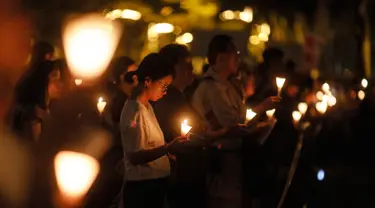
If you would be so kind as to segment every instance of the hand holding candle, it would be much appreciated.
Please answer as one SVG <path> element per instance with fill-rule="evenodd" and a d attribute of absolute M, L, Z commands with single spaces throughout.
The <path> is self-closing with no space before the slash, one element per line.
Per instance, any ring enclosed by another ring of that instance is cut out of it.
<path fill-rule="evenodd" d="M 101 114 L 103 112 L 105 108 L 107 103 L 105 101 L 104 102 L 102 97 L 101 96 L 98 100 L 97 107 L 98 110 Z"/>
<path fill-rule="evenodd" d="M 281 94 L 281 91 L 282 89 L 286 79 L 284 78 L 276 77 L 276 83 L 278 90 L 278 96 L 282 95 Z"/>
<path fill-rule="evenodd" d="M 187 136 L 188 132 L 189 133 L 192 128 L 192 127 L 187 124 L 187 120 L 185 119 L 181 124 L 181 136 L 185 136 L 183 137 Z"/>

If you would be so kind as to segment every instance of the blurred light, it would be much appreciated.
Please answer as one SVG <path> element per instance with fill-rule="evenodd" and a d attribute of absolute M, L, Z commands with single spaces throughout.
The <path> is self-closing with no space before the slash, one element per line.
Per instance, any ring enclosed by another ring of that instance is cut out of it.
<path fill-rule="evenodd" d="M 283 86 L 286 80 L 285 78 L 277 77 L 276 78 L 276 84 L 279 90 L 280 89 L 283 87 Z"/>
<path fill-rule="evenodd" d="M 328 106 L 327 103 L 322 101 L 323 102 L 320 102 L 316 103 L 315 108 L 316 106 L 317 111 L 322 114 L 324 114 L 326 111 Z"/>
<path fill-rule="evenodd" d="M 363 88 L 367 88 L 368 85 L 368 81 L 366 79 L 362 79 L 361 84 Z"/>
<path fill-rule="evenodd" d="M 305 102 L 302 102 L 298 104 L 298 109 L 301 114 L 305 114 L 307 112 L 308 106 Z"/>
<path fill-rule="evenodd" d="M 104 18 L 100 15 L 92 15 L 83 16 L 69 22 L 64 29 L 63 36 L 63 43 L 68 66 L 74 76 L 85 78 L 94 78 L 100 76 L 106 69 L 111 60 L 119 41 L 122 30 L 115 22 Z"/>
<path fill-rule="evenodd" d="M 124 19 L 139 20 L 141 17 L 142 16 L 140 12 L 134 10 L 126 9 L 122 11 L 121 16 Z"/>
<path fill-rule="evenodd" d="M 251 121 L 257 114 L 250 109 L 247 109 L 246 114 L 246 121 Z"/>
<path fill-rule="evenodd" d="M 83 79 L 75 79 L 75 83 L 77 86 L 81 85 L 83 81 L 81 80 Z"/>
<path fill-rule="evenodd" d="M 271 109 L 271 110 L 266 111 L 266 113 L 269 118 L 273 117 L 274 113 L 275 113 L 275 109 Z"/>
<path fill-rule="evenodd" d="M 330 91 L 330 87 L 328 83 L 324 83 L 322 86 L 322 90 L 326 93 Z"/>
<path fill-rule="evenodd" d="M 334 96 L 330 96 L 328 100 L 328 106 L 332 107 L 332 106 L 336 105 L 337 100 L 336 99 Z"/>
<path fill-rule="evenodd" d="M 240 12 L 239 17 L 242 21 L 249 23 L 252 22 L 253 18 L 253 12 L 252 8 L 248 7 L 245 7 L 244 11 Z"/>
<path fill-rule="evenodd" d="M 329 96 L 325 94 L 324 96 L 323 94 L 323 98 L 322 101 L 324 102 L 328 102 L 329 98 Z"/>
<path fill-rule="evenodd" d="M 270 35 L 271 31 L 270 26 L 266 23 L 262 23 L 264 24 L 261 24 L 260 28 L 260 32 L 266 34 L 266 35 Z"/>
<path fill-rule="evenodd" d="M 76 152 L 66 151 L 62 151 L 57 154 L 54 161 L 54 165 L 57 183 L 60 190 L 62 194 L 68 197 L 75 199 L 79 198 L 84 196 L 91 186 L 99 172 L 100 167 L 98 161 L 92 157 L 88 155 Z"/>
<path fill-rule="evenodd" d="M 158 23 L 154 25 L 149 29 L 158 34 L 170 33 L 174 31 L 174 26 L 172 24 L 166 23 Z"/>
<path fill-rule="evenodd" d="M 233 11 L 231 10 L 227 10 L 221 13 L 223 14 L 221 15 L 224 20 L 233 20 L 235 17 L 235 15 Z"/>
<path fill-rule="evenodd" d="M 175 26 L 174 29 L 173 33 L 176 35 L 178 35 L 182 32 L 182 28 L 179 26 Z"/>
<path fill-rule="evenodd" d="M 171 14 L 173 12 L 173 8 L 168 6 L 164 7 L 163 7 L 160 12 L 163 16 L 167 16 Z"/>
<path fill-rule="evenodd" d="M 316 94 L 316 98 L 321 101 L 322 99 L 323 101 L 324 93 L 322 91 L 318 91 Z"/>
<path fill-rule="evenodd" d="M 358 91 L 358 94 L 357 95 L 360 100 L 363 100 L 365 97 L 365 92 L 362 90 Z"/>
<path fill-rule="evenodd" d="M 193 40 L 193 35 L 190 33 L 184 33 L 184 34 L 176 38 L 176 42 L 179 44 L 187 44 L 192 42 Z"/>
<path fill-rule="evenodd" d="M 292 115 L 293 119 L 295 122 L 299 122 L 302 116 L 301 112 L 297 111 L 293 111 Z"/>
<path fill-rule="evenodd" d="M 320 169 L 317 174 L 317 179 L 320 181 L 324 180 L 325 176 L 325 171 L 322 169 Z"/>
<path fill-rule="evenodd" d="M 100 113 L 102 113 L 103 112 L 105 108 L 107 103 L 105 101 L 104 102 L 102 97 L 101 96 L 98 100 L 97 104 L 97 108 Z"/>
<path fill-rule="evenodd" d="M 260 40 L 264 42 L 267 42 L 268 40 L 268 35 L 264 33 L 259 33 L 258 37 L 259 39 Z"/>
<path fill-rule="evenodd" d="M 259 38 L 257 37 L 259 36 L 253 35 L 251 36 L 250 36 L 249 40 L 252 45 L 258 45 L 260 42 Z"/>

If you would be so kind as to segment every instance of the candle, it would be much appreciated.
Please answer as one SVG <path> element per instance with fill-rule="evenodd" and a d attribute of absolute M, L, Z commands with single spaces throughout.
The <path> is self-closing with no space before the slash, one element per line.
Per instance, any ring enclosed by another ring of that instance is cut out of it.
<path fill-rule="evenodd" d="M 181 124 L 181 136 L 187 136 L 187 135 L 190 131 L 192 128 L 192 127 L 187 124 L 187 120 L 185 119 Z"/>
<path fill-rule="evenodd" d="M 73 75 L 82 78 L 95 78 L 100 76 L 107 68 L 115 51 L 121 36 L 121 26 L 116 21 L 112 21 L 99 14 L 89 14 L 73 19 L 67 23 L 63 30 L 63 35 L 62 39 L 68 67 Z"/>
<path fill-rule="evenodd" d="M 246 114 L 246 122 L 248 122 L 252 120 L 257 114 L 250 109 L 247 109 Z"/>
<path fill-rule="evenodd" d="M 102 97 L 101 96 L 98 100 L 97 107 L 98 110 L 101 114 L 103 112 L 105 108 L 107 103 L 105 101 L 104 102 Z"/>
<path fill-rule="evenodd" d="M 367 88 L 368 85 L 368 81 L 366 79 L 362 79 L 361 84 L 363 88 Z"/>
<path fill-rule="evenodd" d="M 361 91 L 358 91 L 357 95 L 360 100 L 363 100 L 365 97 L 365 92 L 363 90 L 359 90 Z"/>
<path fill-rule="evenodd" d="M 276 77 L 276 83 L 278 90 L 278 96 L 280 96 L 281 92 L 281 90 L 284 84 L 286 79 L 284 78 Z"/>
<path fill-rule="evenodd" d="M 57 154 L 54 160 L 54 166 L 57 183 L 61 195 L 64 200 L 64 204 L 77 204 L 87 192 L 93 183 L 99 172 L 100 167 L 98 161 L 92 157 L 88 155 L 76 152 L 68 151 L 62 151 Z"/>
<path fill-rule="evenodd" d="M 298 104 L 298 108 L 299 112 L 303 115 L 307 112 L 308 106 L 305 102 L 302 102 Z"/>
<path fill-rule="evenodd" d="M 298 123 L 300 120 L 302 116 L 301 112 L 297 111 L 293 111 L 292 116 L 295 123 Z"/>
<path fill-rule="evenodd" d="M 271 119 L 273 116 L 275 112 L 275 109 L 271 109 L 271 110 L 266 111 L 266 113 L 269 119 Z"/>
<path fill-rule="evenodd" d="M 320 102 L 316 103 L 315 108 L 316 106 L 317 111 L 322 114 L 324 114 L 326 111 L 328 106 L 327 103 L 322 101 L 323 102 Z"/>
<path fill-rule="evenodd" d="M 81 85 L 83 81 L 81 80 L 83 79 L 75 79 L 75 83 L 77 86 Z"/>
<path fill-rule="evenodd" d="M 322 90 L 326 93 L 328 93 L 330 91 L 330 87 L 328 83 L 324 83 L 322 86 Z"/>

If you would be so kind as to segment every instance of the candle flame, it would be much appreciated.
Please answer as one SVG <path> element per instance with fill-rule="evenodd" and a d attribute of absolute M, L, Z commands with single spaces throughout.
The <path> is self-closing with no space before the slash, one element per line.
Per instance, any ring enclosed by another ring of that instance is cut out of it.
<path fill-rule="evenodd" d="M 301 114 L 305 114 L 307 112 L 308 106 L 305 102 L 302 102 L 298 104 L 298 109 Z"/>
<path fill-rule="evenodd" d="M 302 116 L 301 112 L 297 111 L 293 111 L 292 115 L 293 119 L 295 122 L 299 122 Z"/>
<path fill-rule="evenodd" d="M 334 96 L 330 96 L 328 100 L 328 106 L 332 107 L 332 106 L 336 105 L 337 100 L 336 99 Z"/>
<path fill-rule="evenodd" d="M 83 81 L 81 80 L 83 79 L 75 79 L 75 83 L 77 86 L 81 85 Z"/>
<path fill-rule="evenodd" d="M 316 103 L 315 108 L 316 106 L 317 111 L 322 114 L 324 114 L 326 112 L 327 108 L 328 107 L 327 102 L 321 101 L 323 102 L 320 102 Z"/>
<path fill-rule="evenodd" d="M 327 93 L 328 92 L 330 91 L 330 87 L 328 83 L 324 83 L 322 86 L 322 90 Z"/>
<path fill-rule="evenodd" d="M 322 91 L 318 91 L 316 94 L 316 98 L 319 100 L 323 100 L 324 94 Z"/>
<path fill-rule="evenodd" d="M 63 44 L 68 66 L 74 76 L 85 78 L 95 78 L 101 75 L 106 69 L 117 47 L 121 34 L 121 28 L 115 21 L 111 21 L 99 14 L 91 14 L 89 15 L 81 16 L 67 23 L 63 31 Z"/>
<path fill-rule="evenodd" d="M 251 121 L 257 114 L 250 109 L 247 109 L 246 114 L 246 121 Z"/>
<path fill-rule="evenodd" d="M 271 110 L 266 111 L 266 113 L 269 118 L 273 117 L 274 113 L 275 113 L 275 109 L 271 109 Z"/>
<path fill-rule="evenodd" d="M 107 103 L 104 101 L 102 97 L 99 97 L 98 101 L 97 106 L 98 111 L 101 113 L 103 112 L 105 108 Z"/>
<path fill-rule="evenodd" d="M 181 134 L 182 136 L 186 136 L 190 131 L 192 128 L 193 127 L 189 126 L 187 122 L 188 122 L 186 118 L 181 124 Z"/>
<path fill-rule="evenodd" d="M 358 94 L 357 95 L 360 100 L 363 100 L 365 97 L 365 92 L 362 90 L 358 91 Z"/>
<path fill-rule="evenodd" d="M 68 197 L 76 199 L 84 196 L 91 186 L 99 172 L 100 167 L 98 161 L 92 157 L 88 155 L 76 152 L 66 151 L 62 151 L 57 154 L 54 160 L 54 165 L 57 183 L 61 193 Z"/>
<path fill-rule="evenodd" d="M 367 88 L 368 84 L 368 81 L 364 78 L 363 80 L 362 78 L 361 84 L 363 88 Z"/>
<path fill-rule="evenodd" d="M 283 87 L 283 86 L 286 80 L 285 78 L 276 77 L 276 84 L 279 90 L 280 89 Z"/>

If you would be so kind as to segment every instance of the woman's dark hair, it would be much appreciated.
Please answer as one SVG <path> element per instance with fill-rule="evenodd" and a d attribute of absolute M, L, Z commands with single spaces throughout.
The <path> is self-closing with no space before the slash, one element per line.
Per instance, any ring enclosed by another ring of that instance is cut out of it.
<path fill-rule="evenodd" d="M 43 109 L 47 109 L 47 92 L 49 81 L 49 76 L 53 70 L 58 70 L 54 67 L 54 63 L 50 61 L 45 61 L 34 66 L 27 71 L 23 75 L 16 85 L 15 89 L 14 98 L 15 103 L 22 106 L 37 106 Z"/>
<path fill-rule="evenodd" d="M 113 81 L 117 84 L 121 82 L 121 75 L 125 74 L 128 70 L 128 69 L 131 65 L 135 64 L 135 61 L 130 58 L 126 56 L 121 56 L 112 61 L 111 66 L 110 64 L 110 69 L 113 77 Z M 132 79 L 130 83 L 134 82 L 133 81 Z"/>
<path fill-rule="evenodd" d="M 174 76 L 174 67 L 172 63 L 167 59 L 163 56 L 157 53 L 151 53 L 144 58 L 136 71 L 129 72 L 125 74 L 124 78 L 126 81 L 133 80 L 133 76 L 136 75 L 139 82 L 143 82 L 149 79 L 153 81 L 155 81 L 163 78 L 170 75 Z"/>
<path fill-rule="evenodd" d="M 213 38 L 210 42 L 208 48 L 208 53 L 207 55 L 209 64 L 213 66 L 216 62 L 216 58 L 219 57 L 217 56 L 223 53 L 228 53 L 237 52 L 236 49 L 235 45 L 234 45 L 232 37 L 231 37 L 227 35 L 217 35 L 213 37 Z"/>
<path fill-rule="evenodd" d="M 159 54 L 163 56 L 170 61 L 173 66 L 176 66 L 181 59 L 187 58 L 191 56 L 191 55 L 187 46 L 179 44 L 171 44 L 164 46 L 159 52 Z"/>
<path fill-rule="evenodd" d="M 45 41 L 41 41 L 34 44 L 32 51 L 32 55 L 31 64 L 33 64 L 37 65 L 41 62 L 45 61 L 45 57 L 47 54 L 54 53 L 54 49 L 53 45 Z"/>

